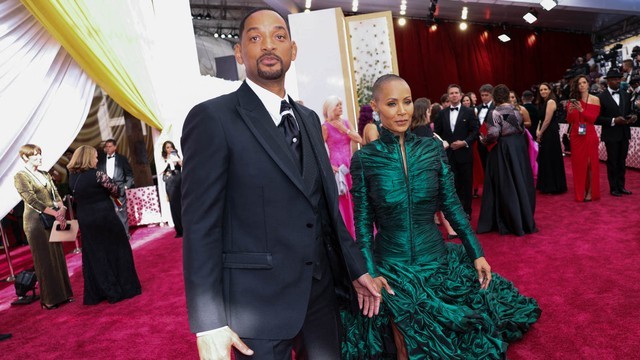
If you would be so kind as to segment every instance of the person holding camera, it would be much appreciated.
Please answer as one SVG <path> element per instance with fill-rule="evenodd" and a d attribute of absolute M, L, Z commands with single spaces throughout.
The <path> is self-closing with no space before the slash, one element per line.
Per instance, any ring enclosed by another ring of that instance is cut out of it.
<path fill-rule="evenodd" d="M 584 75 L 580 75 L 571 82 L 571 98 L 567 103 L 567 121 L 570 125 L 570 140 L 572 153 L 571 160 L 574 179 L 575 200 L 581 202 L 588 202 L 592 200 L 598 200 L 600 196 L 599 175 L 599 155 L 598 151 L 599 141 L 594 124 L 600 112 L 600 102 L 598 97 L 590 95 L 588 78 Z"/>
<path fill-rule="evenodd" d="M 24 229 L 33 257 L 35 273 L 39 283 L 41 305 L 43 309 L 55 309 L 61 304 L 72 301 L 73 296 L 65 257 L 61 243 L 49 243 L 51 226 L 45 223 L 40 214 L 52 216 L 59 221 L 62 227 L 66 226 L 66 210 L 51 177 L 47 172 L 39 170 L 42 165 L 42 150 L 38 145 L 27 144 L 20 147 L 19 156 L 24 162 L 24 169 L 18 172 L 14 178 L 15 187 L 25 204 L 23 217 Z"/>
<path fill-rule="evenodd" d="M 617 68 L 613 68 L 606 73 L 607 89 L 598 95 L 601 106 L 599 115 L 597 119 L 596 124 L 602 125 L 601 139 L 605 144 L 607 152 L 607 172 L 610 189 L 610 194 L 615 197 L 620 197 L 623 195 L 630 195 L 633 193 L 625 188 L 625 183 L 626 161 L 631 136 L 630 125 L 637 121 L 637 116 L 631 114 L 631 105 L 630 96 L 627 92 L 621 91 L 620 86 L 623 75 Z"/>
<path fill-rule="evenodd" d="M 182 226 L 181 209 L 181 177 L 182 161 L 172 141 L 164 141 L 162 148 L 162 156 L 166 164 L 166 166 L 163 172 L 163 179 L 170 205 L 170 209 L 175 231 L 176 232 L 175 237 L 177 238 L 182 237 L 183 230 Z"/>

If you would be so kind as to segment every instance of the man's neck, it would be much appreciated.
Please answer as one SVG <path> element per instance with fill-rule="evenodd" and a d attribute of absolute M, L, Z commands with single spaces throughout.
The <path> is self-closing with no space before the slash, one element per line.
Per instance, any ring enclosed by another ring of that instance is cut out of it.
<path fill-rule="evenodd" d="M 284 83 L 284 78 L 270 81 L 259 79 L 249 79 L 254 83 L 259 86 L 273 93 L 283 99 L 286 93 Z"/>
<path fill-rule="evenodd" d="M 460 105 L 460 103 L 454 104 L 455 103 L 450 103 L 450 107 L 459 107 Z"/>

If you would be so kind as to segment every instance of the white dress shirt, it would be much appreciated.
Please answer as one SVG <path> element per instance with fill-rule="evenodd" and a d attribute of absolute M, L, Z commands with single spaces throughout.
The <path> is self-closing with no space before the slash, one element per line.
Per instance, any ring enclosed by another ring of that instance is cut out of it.
<path fill-rule="evenodd" d="M 456 105 L 451 104 L 449 109 L 448 109 L 450 113 L 450 123 L 451 131 L 454 132 L 455 127 L 459 113 L 460 113 L 460 109 L 462 105 L 460 103 Z M 454 108 L 458 108 L 455 111 Z"/>
<path fill-rule="evenodd" d="M 249 86 L 254 92 L 258 97 L 265 107 L 271 116 L 276 126 L 280 125 L 281 119 L 280 109 L 281 105 L 281 101 L 284 100 L 288 102 L 289 97 L 285 89 L 285 94 L 284 98 L 281 98 L 277 95 L 270 91 L 265 89 L 253 82 L 247 78 L 246 81 Z"/>
<path fill-rule="evenodd" d="M 107 175 L 111 178 L 113 178 L 115 170 L 115 153 L 112 155 L 107 155 L 106 165 L 106 169 Z"/>
<path fill-rule="evenodd" d="M 482 105 L 487 106 L 487 108 L 481 108 L 478 114 L 478 117 L 480 125 L 482 125 L 488 112 L 488 108 L 491 106 L 492 102 L 491 100 L 489 103 L 485 104 Z"/>

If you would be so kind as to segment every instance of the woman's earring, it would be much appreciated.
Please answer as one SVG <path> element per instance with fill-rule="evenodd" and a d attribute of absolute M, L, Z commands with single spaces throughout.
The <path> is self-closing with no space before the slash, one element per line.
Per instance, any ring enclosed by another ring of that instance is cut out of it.
<path fill-rule="evenodd" d="M 377 111 L 373 111 L 372 113 L 372 117 L 375 121 L 379 121 L 380 120 L 379 115 Z"/>

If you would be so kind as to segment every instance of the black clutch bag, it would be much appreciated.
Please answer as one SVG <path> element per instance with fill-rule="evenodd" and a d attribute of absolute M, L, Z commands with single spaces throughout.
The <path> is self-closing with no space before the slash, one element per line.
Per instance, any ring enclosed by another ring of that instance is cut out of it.
<path fill-rule="evenodd" d="M 40 220 L 46 230 L 51 230 L 53 226 L 55 220 L 56 220 L 54 216 L 42 212 L 40 213 L 39 214 Z"/>

